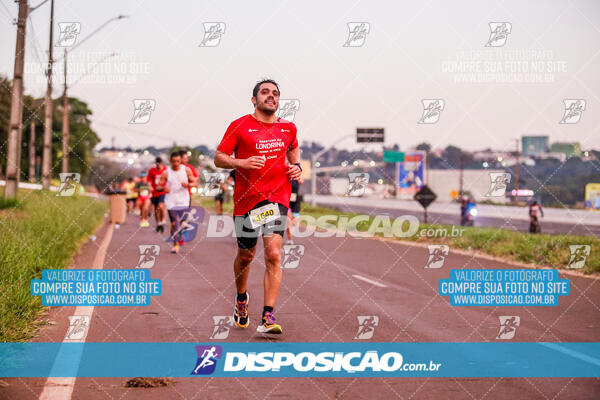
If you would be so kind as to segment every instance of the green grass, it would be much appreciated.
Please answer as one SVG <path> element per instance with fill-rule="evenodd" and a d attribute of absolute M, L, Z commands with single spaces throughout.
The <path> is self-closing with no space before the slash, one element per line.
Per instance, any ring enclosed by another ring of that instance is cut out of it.
<path fill-rule="evenodd" d="M 586 259 L 585 267 L 579 271 L 587 274 L 600 273 L 600 239 L 590 236 L 532 234 L 497 228 L 475 227 L 455 227 L 464 230 L 461 235 L 451 236 L 452 229 L 451 225 L 420 224 L 417 233 L 409 237 L 400 238 L 392 237 L 397 239 L 427 243 L 447 244 L 451 248 L 473 250 L 508 260 L 534 264 L 538 266 L 565 269 L 570 259 L 570 250 L 569 245 L 591 245 L 591 253 Z M 360 214 L 340 211 L 336 209 L 325 207 L 314 207 L 303 202 L 301 215 L 310 215 L 316 219 L 325 215 L 345 216 L 351 218 Z M 206 198 L 198 201 L 204 208 L 214 209 L 214 199 Z M 357 225 L 357 231 L 366 232 L 374 219 L 370 218 L 368 222 L 362 222 Z M 421 234 L 424 229 L 431 229 L 434 234 L 430 236 Z M 225 204 L 225 212 L 231 213 L 232 203 Z M 376 236 L 384 236 L 379 232 Z M 317 220 L 316 226 L 320 225 Z"/>
<path fill-rule="evenodd" d="M 0 197 L 0 210 L 15 208 L 22 208 L 22 204 L 19 200 L 15 198 L 11 198 L 7 199 L 3 197 Z"/>
<path fill-rule="evenodd" d="M 35 297 L 30 294 L 30 279 L 40 278 L 42 269 L 68 267 L 77 251 L 99 224 L 108 207 L 107 202 L 82 196 L 64 197 L 56 197 L 55 193 L 44 191 L 28 191 L 20 190 L 19 195 L 19 207 L 0 210 L 0 341 L 16 342 L 26 340 L 32 336 L 41 323 L 40 318 L 44 311 L 40 297 Z"/>

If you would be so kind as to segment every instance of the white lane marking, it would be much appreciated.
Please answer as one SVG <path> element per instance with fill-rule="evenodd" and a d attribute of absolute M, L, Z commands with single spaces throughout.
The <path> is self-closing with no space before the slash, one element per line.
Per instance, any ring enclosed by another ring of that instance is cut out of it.
<path fill-rule="evenodd" d="M 386 285 L 381 283 L 370 279 L 362 276 L 360 275 L 355 274 L 351 276 L 362 281 L 363 281 L 371 284 L 375 286 L 382 287 L 389 287 Z"/>
<path fill-rule="evenodd" d="M 556 343 L 542 342 L 540 345 L 550 348 L 554 350 L 589 363 L 600 367 L 600 360 L 598 359 L 568 348 L 567 348 Z"/>
<path fill-rule="evenodd" d="M 76 379 L 75 377 L 48 377 L 45 383 L 43 390 L 40 395 L 39 400 L 57 400 L 55 399 L 66 400 L 71 399 Z M 114 224 L 111 223 L 99 248 L 94 258 L 91 269 L 102 269 L 105 261 L 106 253 L 114 231 Z M 73 339 L 69 339 L 63 340 L 64 343 L 69 342 L 85 342 L 86 338 L 91 326 L 92 315 L 94 310 L 94 306 L 77 306 L 73 315 L 86 315 L 90 317 L 90 326 L 85 330 L 82 338 L 77 340 Z M 60 363 L 61 355 L 59 350 L 52 371 Z M 73 366 L 76 371 L 78 366 Z"/>

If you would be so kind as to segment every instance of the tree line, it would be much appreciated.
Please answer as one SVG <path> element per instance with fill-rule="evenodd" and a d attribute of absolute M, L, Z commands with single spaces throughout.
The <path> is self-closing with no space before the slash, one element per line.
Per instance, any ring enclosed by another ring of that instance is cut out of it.
<path fill-rule="evenodd" d="M 23 127 L 21 139 L 20 181 L 38 181 L 41 174 L 41 165 L 43 146 L 44 99 L 23 95 Z M 100 138 L 92 128 L 90 119 L 92 112 L 85 102 L 74 97 L 69 97 L 69 109 L 70 113 L 69 124 L 70 129 L 69 148 L 69 172 L 79 172 L 83 179 L 89 175 L 92 158 L 92 150 L 100 142 Z M 9 127 L 12 81 L 4 76 L 0 76 L 0 175 L 5 176 L 7 149 L 7 143 Z M 53 100 L 52 152 L 51 175 L 55 179 L 61 170 L 62 144 L 62 120 L 63 108 L 60 99 Z M 30 134 L 33 126 L 35 133 L 34 147 L 35 151 L 35 161 L 34 176 L 29 176 L 29 150 Z"/>

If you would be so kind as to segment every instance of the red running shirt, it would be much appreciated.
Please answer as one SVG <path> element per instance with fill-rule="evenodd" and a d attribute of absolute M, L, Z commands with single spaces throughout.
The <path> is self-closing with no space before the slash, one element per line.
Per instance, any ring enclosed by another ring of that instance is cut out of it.
<path fill-rule="evenodd" d="M 199 175 L 196 169 L 192 165 L 188 164 L 184 164 L 186 167 L 190 169 L 194 177 L 194 178 L 198 178 Z M 188 187 L 188 191 L 191 197 L 191 187 Z"/>
<path fill-rule="evenodd" d="M 279 117 L 275 123 L 266 123 L 258 121 L 253 115 L 248 114 L 231 123 L 217 149 L 217 150 L 231 156 L 234 152 L 237 159 L 244 159 L 254 156 L 265 156 L 265 164 L 263 168 L 258 170 L 244 169 L 239 168 L 235 170 L 234 205 L 234 215 L 240 216 L 248 212 L 258 203 L 265 200 L 278 203 L 288 207 L 291 193 L 291 181 L 287 175 L 286 155 L 288 151 L 298 147 L 296 125 Z"/>
<path fill-rule="evenodd" d="M 157 191 L 156 188 L 160 181 L 160 177 L 165 170 L 166 170 L 166 165 L 165 167 L 164 164 L 162 169 L 158 170 L 155 166 L 151 167 L 147 175 L 147 179 L 150 184 L 152 188 L 152 197 L 157 197 L 161 195 L 167 193 L 163 190 L 164 191 Z"/>

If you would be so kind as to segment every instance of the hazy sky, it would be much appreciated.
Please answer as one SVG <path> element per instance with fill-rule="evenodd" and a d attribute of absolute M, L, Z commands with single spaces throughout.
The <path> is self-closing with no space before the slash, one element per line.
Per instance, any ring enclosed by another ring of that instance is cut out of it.
<path fill-rule="evenodd" d="M 552 141 L 581 141 L 583 149 L 600 147 L 600 9 L 599 1 L 379 1 L 197 1 L 55 0 L 55 22 L 80 22 L 78 41 L 116 14 L 130 15 L 128 19 L 113 22 L 72 52 L 69 82 L 74 82 L 88 67 L 112 52 L 120 53 L 98 65 L 96 70 L 73 86 L 70 94 L 88 102 L 93 111 L 93 126 L 106 146 L 114 135 L 117 145 L 135 146 L 180 144 L 216 146 L 230 122 L 251 110 L 251 88 L 260 77 L 271 77 L 279 82 L 283 99 L 300 99 L 300 107 L 295 119 L 301 140 L 332 144 L 342 136 L 354 133 L 356 127 L 386 127 L 386 145 L 397 143 L 404 149 L 426 140 L 436 148 L 452 144 L 471 150 L 487 148 L 513 149 L 514 139 L 524 134 L 548 134 Z M 28 28 L 25 83 L 26 93 L 41 97 L 46 89 L 39 63 L 48 56 L 49 2 L 33 13 Z M 0 73 L 12 77 L 16 29 L 11 20 L 17 15 L 17 4 L 12 0 L 0 0 Z M 584 99 L 587 105 L 578 124 L 558 124 L 564 113 L 563 99 Z M 134 112 L 133 99 L 155 99 L 156 106 L 147 124 L 129 124 Z M 436 124 L 417 124 L 423 113 L 422 99 L 442 99 L 445 105 Z M 225 31 L 217 47 L 201 47 L 205 22 L 225 22 Z M 349 36 L 349 22 L 367 22 L 369 29 L 362 46 L 343 47 Z M 510 31 L 503 46 L 501 38 L 488 44 L 491 22 L 509 22 Z M 55 96 L 60 95 L 61 65 L 56 76 Z M 350 138 L 339 147 L 356 148 Z M 55 47 L 57 55 L 62 55 L 62 48 Z M 55 41 L 60 37 L 56 24 Z"/>

